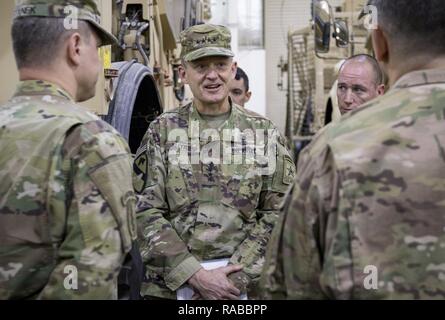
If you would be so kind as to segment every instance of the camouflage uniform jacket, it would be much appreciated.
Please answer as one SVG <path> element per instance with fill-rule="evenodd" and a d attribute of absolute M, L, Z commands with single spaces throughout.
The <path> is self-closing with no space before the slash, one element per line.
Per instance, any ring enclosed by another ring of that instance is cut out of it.
<path fill-rule="evenodd" d="M 344 117 L 338 124 L 326 127 L 303 153 L 297 167 L 297 178 L 290 195 L 285 201 L 284 211 L 271 238 L 261 283 L 265 293 L 264 298 L 311 299 L 329 298 L 336 299 L 445 299 L 445 70 L 426 70 L 405 74 L 387 94 Z"/>
<path fill-rule="evenodd" d="M 265 248 L 278 216 L 278 208 L 285 193 L 293 180 L 295 167 L 285 146 L 283 136 L 278 137 L 275 151 L 270 153 L 277 167 L 273 174 L 265 175 L 260 174 L 255 170 L 258 163 L 226 164 L 220 159 L 222 152 L 216 155 L 205 149 L 211 145 L 203 136 L 203 131 L 207 126 L 191 103 L 190 105 L 165 113 L 151 124 L 136 157 L 135 164 L 134 184 L 136 191 L 142 194 L 142 200 L 138 205 L 137 216 L 142 255 L 147 267 L 148 283 L 143 284 L 143 294 L 147 295 L 174 299 L 176 290 L 188 280 L 200 267 L 200 261 L 222 258 L 230 258 L 230 264 L 244 264 L 244 270 L 230 277 L 242 291 L 258 281 L 264 261 Z M 231 155 L 236 145 L 231 137 L 226 137 L 220 133 L 226 129 L 230 131 L 236 128 L 242 132 L 247 129 L 255 131 L 263 129 L 278 133 L 271 121 L 233 104 L 231 116 L 214 133 L 219 136 L 211 140 Z M 196 138 L 202 154 L 209 155 L 218 160 L 207 162 L 193 161 L 192 157 L 200 154 L 190 141 Z M 190 161 L 175 163 L 172 159 L 171 154 L 175 146 L 184 150 Z M 186 136 L 177 144 L 175 139 L 178 128 Z M 200 127 L 197 136 L 193 128 Z M 237 146 L 245 150 L 246 145 Z"/>
<path fill-rule="evenodd" d="M 125 140 L 111 127 L 92 114 L 75 105 L 67 93 L 52 84 L 41 81 L 25 81 L 20 84 L 14 97 L 0 109 L 0 299 L 117 299 L 117 276 L 124 258 L 136 236 L 134 209 L 136 199 L 131 185 L 132 161 Z"/>

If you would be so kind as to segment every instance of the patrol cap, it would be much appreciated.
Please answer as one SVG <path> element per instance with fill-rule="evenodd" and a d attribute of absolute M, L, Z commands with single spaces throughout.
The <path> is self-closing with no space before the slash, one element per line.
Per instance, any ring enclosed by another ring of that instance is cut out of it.
<path fill-rule="evenodd" d="M 205 24 L 201 24 L 190 27 L 182 32 L 180 36 L 181 44 L 182 47 L 181 58 L 188 62 L 196 60 L 204 57 L 213 56 L 220 56 L 233 57 L 234 55 L 231 49 L 231 34 L 228 28 L 219 25 Z"/>
<path fill-rule="evenodd" d="M 101 17 L 95 0 L 16 0 L 16 4 L 14 12 L 14 19 L 29 17 L 48 17 L 63 18 L 68 17 L 89 22 L 93 27 L 102 41 L 102 45 L 118 44 L 117 39 L 112 34 L 108 32 L 100 25 Z M 77 8 L 77 12 L 71 8 L 69 6 Z"/>

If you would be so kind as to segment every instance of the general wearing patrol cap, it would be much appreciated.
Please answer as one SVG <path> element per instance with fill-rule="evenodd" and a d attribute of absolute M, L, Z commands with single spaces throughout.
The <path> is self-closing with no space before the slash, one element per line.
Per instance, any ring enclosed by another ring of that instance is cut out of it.
<path fill-rule="evenodd" d="M 182 47 L 181 58 L 188 62 L 210 56 L 220 56 L 233 57 L 234 55 L 231 49 L 231 34 L 228 28 L 223 26 L 208 24 L 203 24 L 190 27 L 182 32 L 180 36 L 181 44 Z"/>
<path fill-rule="evenodd" d="M 14 19 L 26 17 L 41 17 L 70 18 L 87 21 L 92 25 L 102 41 L 102 45 L 118 44 L 117 39 L 112 34 L 108 32 L 100 25 L 101 17 L 95 0 L 16 0 L 16 5 L 14 13 Z M 74 6 L 78 10 L 72 10 Z"/>

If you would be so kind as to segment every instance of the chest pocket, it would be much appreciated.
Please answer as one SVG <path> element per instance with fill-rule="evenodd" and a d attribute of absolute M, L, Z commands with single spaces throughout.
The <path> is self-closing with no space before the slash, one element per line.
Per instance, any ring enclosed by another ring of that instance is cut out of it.
<path fill-rule="evenodd" d="M 190 158 L 189 147 L 187 143 L 177 142 L 179 143 L 166 143 L 166 149 L 167 155 L 165 159 L 166 167 L 167 168 L 165 185 L 166 191 L 166 198 L 169 204 L 171 219 L 180 212 L 192 202 L 196 187 L 190 162 Z"/>
<path fill-rule="evenodd" d="M 235 145 L 233 154 L 244 154 L 241 163 L 232 159 L 232 164 L 225 164 L 221 165 L 222 176 L 223 184 L 221 185 L 222 201 L 225 204 L 240 211 L 243 217 L 246 221 L 250 221 L 255 218 L 255 212 L 258 205 L 260 193 L 262 188 L 262 178 L 261 173 L 253 155 L 247 157 L 250 161 L 246 161 L 245 153 L 246 147 L 242 147 L 244 150 L 237 150 Z M 246 150 L 253 150 L 252 146 Z"/>

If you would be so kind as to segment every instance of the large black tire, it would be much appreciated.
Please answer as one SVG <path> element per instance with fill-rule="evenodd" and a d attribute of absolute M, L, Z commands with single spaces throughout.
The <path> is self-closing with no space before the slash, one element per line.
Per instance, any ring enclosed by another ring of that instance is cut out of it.
<path fill-rule="evenodd" d="M 147 130 L 150 123 L 158 116 L 162 113 L 163 109 L 157 86 L 150 68 L 133 60 L 129 62 L 121 62 L 113 63 L 113 68 L 119 70 L 119 77 L 114 82 L 116 87 L 114 96 L 109 106 L 109 111 L 108 115 L 104 116 L 104 120 L 113 126 L 128 141 L 132 154 L 136 153 L 142 139 Z"/>

